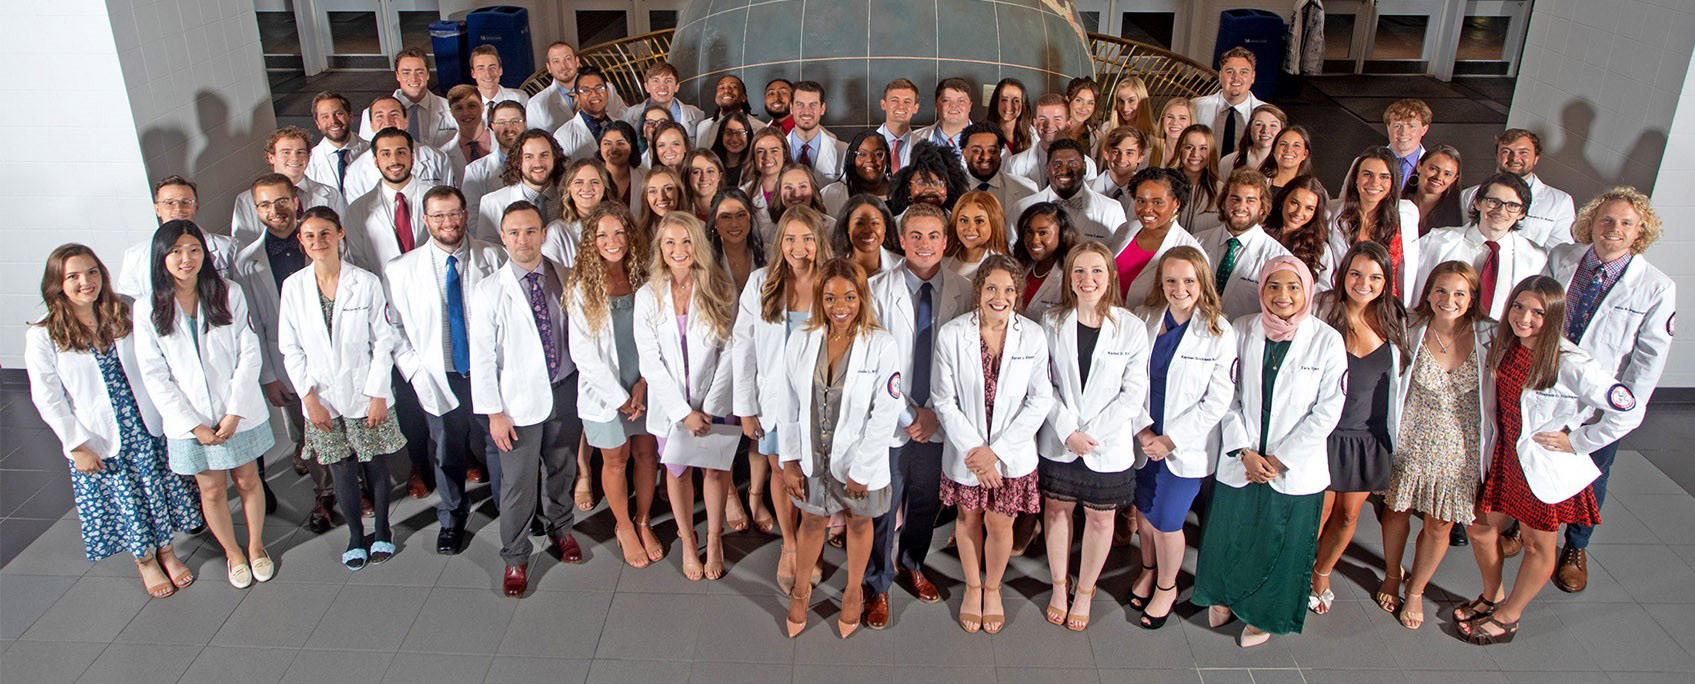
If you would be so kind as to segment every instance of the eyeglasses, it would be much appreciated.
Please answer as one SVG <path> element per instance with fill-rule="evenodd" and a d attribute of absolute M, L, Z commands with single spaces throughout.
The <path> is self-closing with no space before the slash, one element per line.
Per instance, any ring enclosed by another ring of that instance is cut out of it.
<path fill-rule="evenodd" d="M 869 158 L 878 161 L 886 161 L 888 158 L 888 152 L 879 149 L 871 152 L 860 151 L 858 150 L 854 151 L 854 155 L 859 158 Z"/>
<path fill-rule="evenodd" d="M 1518 214 L 1524 212 L 1527 205 L 1517 202 L 1503 201 L 1499 199 L 1491 197 L 1483 197 L 1479 199 L 1480 205 L 1487 211 L 1492 211 L 1504 208 L 1509 214 Z"/>
<path fill-rule="evenodd" d="M 184 199 L 180 200 L 157 200 L 155 204 L 172 210 L 193 208 L 198 204 L 197 200 L 191 199 Z"/>
<path fill-rule="evenodd" d="M 468 213 L 463 210 L 455 210 L 457 211 L 427 213 L 424 217 L 433 222 L 441 222 L 453 218 L 464 218 Z"/>
<path fill-rule="evenodd" d="M 596 86 L 577 87 L 570 91 L 570 94 L 575 95 L 590 93 L 604 93 L 607 91 L 607 87 L 604 83 Z"/>
<path fill-rule="evenodd" d="M 294 200 L 291 198 L 287 200 L 279 200 L 258 202 L 254 205 L 258 211 L 265 212 L 282 207 L 289 206 Z"/>
<path fill-rule="evenodd" d="M 746 138 L 748 135 L 748 131 L 744 129 L 732 128 L 725 128 L 723 133 L 724 137 L 729 137 Z"/>

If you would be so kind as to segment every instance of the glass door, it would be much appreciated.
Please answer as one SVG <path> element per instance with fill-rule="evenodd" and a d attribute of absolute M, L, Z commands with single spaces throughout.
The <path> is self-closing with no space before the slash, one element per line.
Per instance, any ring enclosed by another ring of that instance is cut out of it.
<path fill-rule="evenodd" d="M 1436 77 L 1445 79 L 1455 75 L 1517 76 L 1518 64 L 1528 27 L 1530 2 L 1526 0 L 1466 0 L 1454 30 L 1452 56 L 1446 65 L 1446 72 L 1438 67 Z"/>
<path fill-rule="evenodd" d="M 1333 0 L 1325 4 L 1325 73 L 1383 74 L 1427 74 L 1446 81 L 1457 75 L 1516 75 L 1518 59 L 1528 25 L 1529 0 Z"/>

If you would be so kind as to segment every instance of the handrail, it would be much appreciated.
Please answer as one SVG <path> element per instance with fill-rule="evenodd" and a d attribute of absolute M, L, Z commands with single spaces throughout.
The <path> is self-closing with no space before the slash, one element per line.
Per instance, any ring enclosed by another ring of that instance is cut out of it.
<path fill-rule="evenodd" d="M 1219 86 L 1216 71 L 1187 57 L 1159 47 L 1104 34 L 1089 33 L 1091 56 L 1103 98 L 1108 98 L 1121 80 L 1128 74 L 1139 76 L 1148 87 L 1150 97 L 1194 97 L 1218 91 Z M 644 34 L 587 46 L 577 51 L 579 62 L 599 67 L 625 102 L 645 101 L 642 75 L 648 66 L 667 58 L 675 29 L 665 29 Z M 532 75 L 520 86 L 527 94 L 534 95 L 546 87 L 551 80 L 544 67 Z"/>

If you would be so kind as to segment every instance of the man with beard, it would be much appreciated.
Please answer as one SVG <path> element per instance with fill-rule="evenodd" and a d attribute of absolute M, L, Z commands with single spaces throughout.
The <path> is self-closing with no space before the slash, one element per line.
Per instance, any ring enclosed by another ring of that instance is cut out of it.
<path fill-rule="evenodd" d="M 1537 177 L 1534 171 L 1539 161 L 1542 148 L 1540 137 L 1530 130 L 1515 128 L 1504 131 L 1496 140 L 1497 172 L 1517 175 L 1531 187 L 1530 211 L 1521 220 L 1521 235 L 1550 252 L 1557 246 L 1575 242 L 1571 229 L 1576 217 L 1573 198 L 1567 193 L 1548 185 Z M 1463 191 L 1460 200 L 1461 207 L 1472 207 L 1478 186 L 1472 186 Z"/>
<path fill-rule="evenodd" d="M 558 127 L 554 137 L 566 158 L 572 160 L 592 158 L 599 152 L 598 143 L 601 130 L 612 121 L 606 110 L 609 96 L 614 92 L 602 72 L 592 66 L 582 69 L 578 74 L 574 91 L 577 105 L 576 113 Z"/>
<path fill-rule="evenodd" d="M 491 151 L 480 159 L 467 165 L 461 185 L 467 206 L 478 206 L 482 196 L 503 186 L 500 177 L 505 165 L 505 159 L 520 135 L 527 130 L 524 107 L 512 101 L 501 101 L 493 107 L 489 125 L 494 141 Z"/>
<path fill-rule="evenodd" d="M 793 93 L 793 84 L 785 79 L 778 78 L 768 82 L 764 90 L 765 108 L 770 119 L 768 125 L 780 125 L 785 135 L 794 128 L 795 123 L 790 114 L 790 106 Z"/>
<path fill-rule="evenodd" d="M 499 236 L 499 224 L 507 206 L 520 200 L 529 201 L 542 215 L 544 224 L 559 216 L 562 207 L 557 183 L 565 168 L 564 158 L 556 141 L 544 131 L 532 129 L 520 135 L 502 171 L 501 179 L 506 185 L 483 196 L 480 201 L 477 221 L 471 234 L 492 244 Z"/>
<path fill-rule="evenodd" d="M 283 412 L 297 472 L 303 469 L 312 477 L 315 502 L 307 521 L 308 528 L 317 533 L 327 531 L 332 525 L 330 514 L 335 502 L 329 469 L 313 459 L 303 459 L 304 417 L 301 401 L 285 370 L 279 342 L 280 293 L 284 280 L 309 264 L 298 239 L 299 220 L 303 208 L 295 181 L 286 174 L 270 173 L 258 178 L 242 196 L 263 232 L 245 247 L 235 263 L 232 276 L 242 287 L 248 302 L 251 321 L 261 345 L 262 361 L 259 380 L 268 403 Z"/>
<path fill-rule="evenodd" d="M 439 186 L 429 189 L 422 198 L 423 215 L 430 237 L 429 247 L 416 249 L 389 262 L 384 273 L 396 326 L 407 341 L 404 351 L 396 355 L 395 366 L 417 395 L 432 444 L 432 462 L 440 500 L 436 509 L 440 526 L 435 551 L 446 556 L 460 552 L 470 506 L 464 491 L 468 469 L 473 468 L 475 451 L 495 454 L 484 417 L 471 413 L 468 311 L 475 284 L 491 276 L 504 260 L 499 248 L 469 236 L 464 196 L 453 187 Z M 498 492 L 502 480 L 497 458 L 488 460 L 492 491 Z"/>
<path fill-rule="evenodd" d="M 551 132 L 556 130 L 574 114 L 579 106 L 577 90 L 580 64 L 573 47 L 566 42 L 553 42 L 546 50 L 545 68 L 553 80 L 551 84 L 531 97 L 526 107 L 526 118 L 531 127 Z M 620 117 L 628 107 L 615 90 L 607 89 L 605 110 L 612 117 Z"/>
<path fill-rule="evenodd" d="M 846 144 L 821 125 L 826 109 L 823 86 L 815 81 L 802 81 L 795 84 L 791 103 L 791 114 L 794 124 L 787 137 L 791 159 L 800 164 L 811 168 L 828 183 L 838 180 L 841 176 L 841 161 L 846 152 Z"/>
<path fill-rule="evenodd" d="M 895 218 L 896 225 L 901 225 L 901 221 L 910 206 L 917 204 L 927 204 L 938 207 L 945 213 L 950 212 L 958 197 L 968 190 L 967 179 L 960 162 L 951 149 L 920 139 L 913 147 L 910 163 L 892 178 L 889 203 L 891 210 L 899 212 Z"/>
<path fill-rule="evenodd" d="M 323 137 L 313 149 L 309 159 L 306 174 L 310 179 L 337 190 L 344 207 L 350 199 L 344 188 L 344 180 L 354 161 L 369 148 L 369 143 L 352 135 L 351 127 L 351 104 L 343 95 L 325 90 L 314 97 L 312 105 L 314 124 Z"/>
<path fill-rule="evenodd" d="M 449 102 L 444 98 L 427 90 L 430 75 L 426 53 L 420 48 L 406 48 L 395 57 L 395 76 L 398 87 L 392 95 L 402 107 L 406 122 L 402 127 L 421 145 L 445 150 L 458 130 Z M 385 126 L 372 118 L 369 109 L 361 119 L 360 137 L 368 140 Z"/>
<path fill-rule="evenodd" d="M 1262 229 L 1261 223 L 1273 208 L 1268 179 L 1255 169 L 1241 168 L 1229 174 L 1219 200 L 1219 214 L 1224 224 L 1193 236 L 1199 241 L 1213 268 L 1215 285 L 1226 317 L 1232 319 L 1260 311 L 1258 276 L 1262 266 L 1273 258 L 1291 253 Z"/>
<path fill-rule="evenodd" d="M 971 124 L 963 133 L 968 189 L 993 193 L 1004 209 L 1008 231 L 1009 245 L 1017 241 L 1016 230 L 1019 206 L 1023 200 L 1036 192 L 1034 184 L 1022 177 L 1005 173 L 1001 154 L 1004 144 L 1003 135 L 998 126 L 984 122 Z"/>
<path fill-rule="evenodd" d="M 1077 231 L 1079 241 L 1094 240 L 1113 244 L 1109 241 L 1126 222 L 1126 215 L 1122 204 L 1089 189 L 1085 180 L 1086 158 L 1080 142 L 1067 138 L 1062 138 L 1051 142 L 1046 150 L 1047 164 L 1046 175 L 1050 182 L 1047 187 L 1023 200 L 1018 207 L 1018 213 L 1036 202 L 1054 202 L 1066 211 Z M 1037 149 L 1042 143 L 1038 142 L 1032 149 Z"/>
<path fill-rule="evenodd" d="M 302 210 L 319 206 L 328 207 L 340 214 L 346 211 L 346 203 L 336 189 L 307 177 L 311 155 L 307 131 L 294 125 L 275 130 L 266 141 L 265 157 L 273 172 L 287 177 L 296 189 Z M 250 188 L 237 196 L 234 207 L 230 234 L 244 247 L 261 238 L 266 231 L 255 211 L 253 192 Z"/>
<path fill-rule="evenodd" d="M 715 85 L 714 100 L 717 110 L 712 117 L 702 120 L 693 132 L 693 139 L 698 147 L 709 147 L 716 138 L 718 125 L 727 117 L 735 113 L 744 113 L 752 120 L 751 106 L 748 100 L 744 82 L 737 75 L 727 74 L 720 77 Z"/>
<path fill-rule="evenodd" d="M 457 175 L 451 160 L 437 148 L 414 143 L 412 153 L 413 166 L 409 173 L 429 185 L 458 185 Z M 344 196 L 349 204 L 378 186 L 383 177 L 376 164 L 372 164 L 369 158 L 372 152 L 368 151 L 355 160 L 343 182 Z M 367 111 L 373 120 L 387 128 L 394 128 L 405 132 L 408 120 L 399 100 L 389 96 L 383 96 L 374 101 Z"/>
<path fill-rule="evenodd" d="M 1008 157 L 1004 165 L 1006 173 L 1023 177 L 1039 188 L 1046 187 L 1051 181 L 1047 174 L 1050 148 L 1055 141 L 1063 138 L 1069 122 L 1069 111 L 1067 103 L 1062 96 L 1050 93 L 1038 98 L 1034 107 L 1034 124 L 1038 139 L 1025 151 Z M 1094 162 L 1085 155 L 1085 179 L 1092 178 L 1097 174 Z"/>

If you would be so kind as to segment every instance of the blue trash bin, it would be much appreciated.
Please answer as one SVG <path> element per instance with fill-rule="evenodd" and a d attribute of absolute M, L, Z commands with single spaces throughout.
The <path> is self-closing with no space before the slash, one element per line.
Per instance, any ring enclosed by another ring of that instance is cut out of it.
<path fill-rule="evenodd" d="M 517 88 L 536 70 L 527 8 L 512 6 L 491 6 L 474 10 L 466 16 L 469 49 L 486 44 L 495 47 L 500 56 L 503 73 L 501 81 L 503 86 Z"/>
<path fill-rule="evenodd" d="M 1285 22 L 1283 17 L 1273 12 L 1256 9 L 1232 9 L 1221 12 L 1212 65 L 1217 66 L 1219 56 L 1233 47 L 1245 47 L 1256 56 L 1255 82 L 1251 91 L 1260 100 L 1272 102 L 1276 99 L 1279 73 L 1284 54 Z"/>
<path fill-rule="evenodd" d="M 443 92 L 459 84 L 471 83 L 469 64 L 469 54 L 465 21 L 439 20 L 430 24 L 428 28 L 431 39 L 439 90 Z"/>

